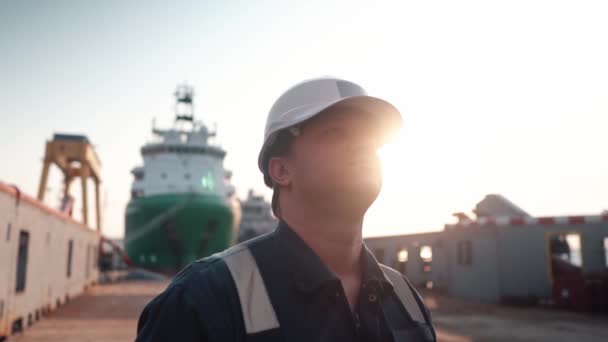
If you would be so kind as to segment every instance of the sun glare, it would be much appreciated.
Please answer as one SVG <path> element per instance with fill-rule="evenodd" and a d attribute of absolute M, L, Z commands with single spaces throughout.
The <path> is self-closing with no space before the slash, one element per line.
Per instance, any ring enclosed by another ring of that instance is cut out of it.
<path fill-rule="evenodd" d="M 378 153 L 382 163 L 383 185 L 380 195 L 367 213 L 364 228 L 365 236 L 395 235 L 440 229 L 454 208 L 450 208 L 450 189 L 446 188 L 445 166 L 436 152 L 442 148 L 439 144 L 419 146 L 424 140 L 414 134 L 402 131 L 395 139 L 380 149 Z"/>

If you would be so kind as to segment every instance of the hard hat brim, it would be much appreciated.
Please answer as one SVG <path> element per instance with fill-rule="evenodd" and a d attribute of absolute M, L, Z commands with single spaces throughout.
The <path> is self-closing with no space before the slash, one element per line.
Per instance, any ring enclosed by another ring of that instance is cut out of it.
<path fill-rule="evenodd" d="M 373 96 L 362 95 L 360 96 L 353 96 L 344 98 L 328 103 L 297 108 L 287 113 L 269 129 L 265 137 L 263 145 L 258 156 L 258 165 L 261 172 L 265 173 L 267 158 L 266 154 L 269 149 L 274 143 L 279 132 L 290 127 L 300 124 L 308 120 L 333 107 L 340 105 L 348 105 L 360 109 L 365 112 L 376 117 L 383 133 L 383 144 L 390 140 L 396 135 L 403 125 L 402 117 L 397 108 L 387 101 Z"/>

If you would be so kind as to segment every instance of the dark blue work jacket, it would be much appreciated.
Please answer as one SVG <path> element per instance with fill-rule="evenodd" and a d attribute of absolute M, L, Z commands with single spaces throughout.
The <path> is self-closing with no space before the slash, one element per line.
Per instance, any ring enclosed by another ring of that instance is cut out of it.
<path fill-rule="evenodd" d="M 285 223 L 281 222 L 273 232 L 231 248 L 224 252 L 193 262 L 177 275 L 167 289 L 148 304 L 139 318 L 136 341 L 269 341 L 309 342 L 314 341 L 435 341 L 436 339 L 429 312 L 418 294 L 402 275 L 396 271 L 378 263 L 370 251 L 364 246 L 361 253 L 362 280 L 357 308 L 353 314 L 350 309 L 341 282 L 322 262 L 309 246 Z"/>

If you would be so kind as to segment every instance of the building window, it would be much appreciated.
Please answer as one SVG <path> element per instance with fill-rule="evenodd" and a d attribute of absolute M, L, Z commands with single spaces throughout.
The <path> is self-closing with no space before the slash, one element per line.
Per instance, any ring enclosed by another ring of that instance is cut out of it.
<path fill-rule="evenodd" d="M 86 251 L 85 270 L 85 276 L 88 280 L 89 274 L 90 265 L 91 251 L 91 247 L 88 243 L 86 246 Z"/>
<path fill-rule="evenodd" d="M 384 257 L 384 249 L 375 249 L 373 253 L 378 261 L 378 262 L 383 263 Z"/>
<path fill-rule="evenodd" d="M 577 233 L 559 233 L 557 234 L 552 234 L 549 239 L 550 254 L 555 259 L 559 259 L 563 262 L 565 262 L 577 267 L 581 267 L 583 263 L 581 246 L 582 246 L 581 236 Z"/>
<path fill-rule="evenodd" d="M 184 176 L 184 177 L 186 180 L 190 180 L 191 176 L 190 173 L 186 173 Z"/>
<path fill-rule="evenodd" d="M 400 273 L 405 274 L 407 270 L 407 264 L 409 257 L 408 252 L 406 248 L 403 247 L 398 251 L 397 256 L 397 269 Z"/>
<path fill-rule="evenodd" d="M 72 265 L 73 244 L 73 240 L 69 240 L 68 242 L 68 246 L 67 265 L 67 276 L 68 278 L 71 277 Z"/>
<path fill-rule="evenodd" d="M 10 239 L 11 231 L 11 227 L 12 229 L 11 223 L 9 223 L 7 224 L 6 237 L 6 238 L 7 243 Z"/>
<path fill-rule="evenodd" d="M 99 258 L 99 247 L 96 245 L 94 245 L 92 250 L 93 252 L 93 268 L 96 269 L 98 268 L 99 261 L 98 256 Z"/>
<path fill-rule="evenodd" d="M 28 261 L 29 236 L 29 232 L 25 231 L 21 231 L 19 235 L 19 241 L 17 263 L 16 291 L 18 293 L 24 291 L 26 286 L 27 263 Z"/>
<path fill-rule="evenodd" d="M 465 241 L 460 241 L 458 244 L 458 263 L 461 265 L 471 265 L 472 263 L 472 243 L 469 239 Z"/>
<path fill-rule="evenodd" d="M 421 259 L 425 262 L 432 262 L 433 255 L 432 254 L 432 247 L 427 245 L 420 247 L 420 255 Z"/>
<path fill-rule="evenodd" d="M 408 252 L 406 248 L 401 248 L 398 253 L 398 260 L 400 263 L 404 263 L 408 261 Z"/>
<path fill-rule="evenodd" d="M 582 257 L 581 242 L 581 238 L 579 234 L 566 234 L 566 240 L 570 248 L 570 262 L 574 265 L 578 266 L 582 266 L 583 262 Z"/>
<path fill-rule="evenodd" d="M 420 249 L 419 255 L 421 259 L 423 262 L 422 269 L 424 273 L 427 273 L 431 271 L 431 265 L 433 257 L 432 248 L 431 246 L 427 245 L 422 245 Z"/>

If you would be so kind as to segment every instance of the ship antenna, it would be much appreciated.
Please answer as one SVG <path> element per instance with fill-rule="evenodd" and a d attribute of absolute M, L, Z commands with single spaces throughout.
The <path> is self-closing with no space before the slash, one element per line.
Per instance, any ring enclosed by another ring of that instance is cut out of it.
<path fill-rule="evenodd" d="M 176 100 L 175 109 L 176 117 L 176 121 L 183 121 L 194 122 L 194 107 L 193 102 L 194 92 L 194 88 L 184 83 L 183 85 L 178 85 L 174 94 Z"/>

